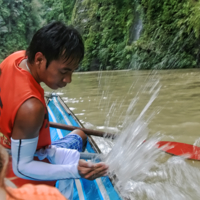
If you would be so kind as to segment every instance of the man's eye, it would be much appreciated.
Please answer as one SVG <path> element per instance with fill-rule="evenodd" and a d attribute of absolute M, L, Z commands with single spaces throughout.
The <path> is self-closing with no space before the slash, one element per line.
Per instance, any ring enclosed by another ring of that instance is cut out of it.
<path fill-rule="evenodd" d="M 66 74 L 68 72 L 66 71 L 61 71 L 61 74 Z"/>

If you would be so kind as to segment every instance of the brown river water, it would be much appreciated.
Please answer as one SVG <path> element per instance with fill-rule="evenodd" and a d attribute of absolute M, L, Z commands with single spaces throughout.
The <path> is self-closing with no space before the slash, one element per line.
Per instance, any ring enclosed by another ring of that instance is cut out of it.
<path fill-rule="evenodd" d="M 192 144 L 200 137 L 200 69 L 188 70 L 177 70 L 157 71 L 155 76 L 155 72 L 145 71 L 110 71 L 100 72 L 78 73 L 73 73 L 72 82 L 64 88 L 54 91 L 55 92 L 61 95 L 61 96 L 67 104 L 86 127 L 91 128 L 105 130 L 112 132 L 120 131 L 125 113 L 132 99 L 140 92 L 144 89 L 145 85 L 152 81 L 158 80 L 161 87 L 158 96 L 148 110 L 147 114 L 155 111 L 156 113 L 148 125 L 150 135 L 159 132 L 164 135 L 166 140 L 181 142 Z M 144 93 L 139 95 L 139 102 L 135 111 L 135 115 L 138 115 L 149 100 L 149 95 Z M 107 123 L 108 114 L 110 109 L 113 104 L 112 117 L 109 118 L 109 123 Z M 45 91 L 51 92 L 53 91 L 44 86 Z M 149 91 L 151 88 L 149 83 L 149 85 Z"/>
<path fill-rule="evenodd" d="M 138 117 L 151 98 L 154 90 L 160 87 L 158 95 L 143 116 L 143 120 L 146 124 L 150 138 L 157 133 L 162 136 L 161 140 L 181 142 L 200 146 L 200 69 L 188 69 L 184 70 L 138 71 L 107 71 L 80 73 L 73 73 L 72 82 L 64 88 L 54 91 L 50 90 L 45 86 L 43 86 L 46 92 L 54 92 L 59 94 L 84 125 L 87 128 L 102 130 L 113 133 L 119 134 L 125 129 L 127 125 L 124 119 L 134 122 Z M 136 169 L 137 173 L 131 172 L 131 167 L 125 171 L 113 169 L 114 173 L 128 174 L 129 177 L 136 182 L 129 184 L 129 189 L 126 188 L 125 193 L 128 191 L 133 194 L 127 197 L 131 199 L 200 199 L 199 187 L 200 183 L 200 162 L 196 161 L 182 160 L 171 160 L 171 156 L 166 154 L 157 165 L 157 154 L 154 150 L 148 149 L 149 153 L 155 154 L 150 158 L 145 152 L 145 146 L 144 146 L 140 157 L 137 161 L 137 166 L 142 166 L 145 161 L 146 157 L 153 161 L 145 164 L 150 168 L 145 168 L 146 172 L 142 172 L 139 168 Z M 138 100 L 136 105 L 132 106 L 134 98 Z M 136 150 L 132 150 L 126 153 L 130 155 Z M 148 170 L 153 167 L 155 170 Z M 141 123 L 140 125 L 135 127 L 142 127 Z M 109 162 L 112 163 L 112 157 Z M 125 159 L 124 162 L 130 162 Z M 128 167 L 130 163 L 126 163 Z M 129 115 L 127 114 L 128 109 Z"/>

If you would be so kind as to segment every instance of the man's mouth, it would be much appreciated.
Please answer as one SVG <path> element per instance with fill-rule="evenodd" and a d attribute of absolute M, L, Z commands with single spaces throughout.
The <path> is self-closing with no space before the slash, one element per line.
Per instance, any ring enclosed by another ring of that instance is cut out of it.
<path fill-rule="evenodd" d="M 58 85 L 59 88 L 62 88 L 66 86 L 68 84 L 61 84 L 63 85 Z"/>

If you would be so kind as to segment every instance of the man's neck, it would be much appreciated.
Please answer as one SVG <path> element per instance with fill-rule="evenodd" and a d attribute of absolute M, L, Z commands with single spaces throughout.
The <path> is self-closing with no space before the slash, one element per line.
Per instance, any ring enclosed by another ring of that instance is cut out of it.
<path fill-rule="evenodd" d="M 27 59 L 24 59 L 24 61 L 23 59 L 19 65 L 19 67 L 29 72 L 38 83 L 40 83 L 39 77 L 38 76 L 36 70 L 34 70 L 34 67 L 27 62 Z"/>

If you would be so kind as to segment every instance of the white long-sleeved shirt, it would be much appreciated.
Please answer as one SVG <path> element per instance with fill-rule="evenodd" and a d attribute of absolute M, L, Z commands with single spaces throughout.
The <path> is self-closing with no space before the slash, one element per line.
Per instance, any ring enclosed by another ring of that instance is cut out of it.
<path fill-rule="evenodd" d="M 47 163 L 40 161 L 34 161 L 34 155 L 36 151 L 38 141 L 38 137 L 35 138 L 19 140 L 15 140 L 11 138 L 11 146 L 12 160 L 13 170 L 15 174 L 19 177 L 26 179 L 37 180 L 61 180 L 75 178 L 80 178 L 77 168 L 78 163 L 80 158 L 80 153 L 75 150 L 60 148 L 56 148 L 55 146 L 49 146 L 48 148 L 39 150 L 37 153 L 39 159 L 44 159 L 46 156 L 51 163 Z"/>

